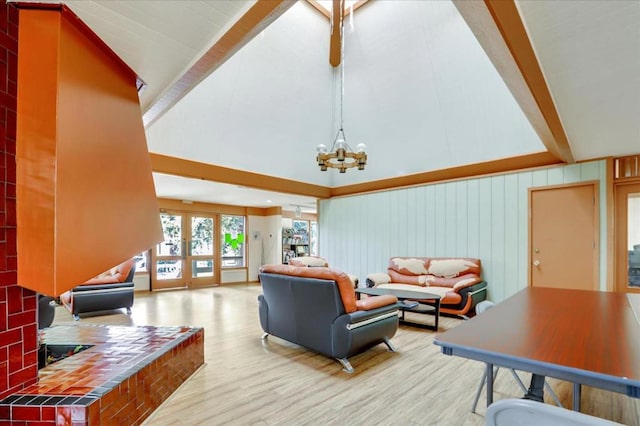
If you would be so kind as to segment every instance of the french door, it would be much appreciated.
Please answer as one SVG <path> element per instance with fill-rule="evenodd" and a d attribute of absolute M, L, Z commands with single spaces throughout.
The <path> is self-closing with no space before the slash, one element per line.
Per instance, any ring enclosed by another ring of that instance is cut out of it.
<path fill-rule="evenodd" d="M 215 215 L 189 214 L 181 212 L 164 212 L 160 214 L 164 237 L 164 241 L 154 248 L 154 268 L 152 268 L 152 290 L 175 288 L 194 288 L 211 285 L 219 282 L 219 273 L 215 263 L 218 240 L 215 223 Z"/>
<path fill-rule="evenodd" d="M 615 282 L 617 291 L 626 292 L 640 292 L 640 183 L 618 184 L 615 189 L 615 228 L 616 253 Z"/>

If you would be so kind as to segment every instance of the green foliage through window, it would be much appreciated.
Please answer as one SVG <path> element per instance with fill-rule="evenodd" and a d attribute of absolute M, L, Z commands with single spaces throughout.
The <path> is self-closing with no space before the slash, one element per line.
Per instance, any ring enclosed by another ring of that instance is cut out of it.
<path fill-rule="evenodd" d="M 221 237 L 222 259 L 222 266 L 231 267 L 235 267 L 244 266 L 245 262 L 245 216 L 221 215 Z"/>

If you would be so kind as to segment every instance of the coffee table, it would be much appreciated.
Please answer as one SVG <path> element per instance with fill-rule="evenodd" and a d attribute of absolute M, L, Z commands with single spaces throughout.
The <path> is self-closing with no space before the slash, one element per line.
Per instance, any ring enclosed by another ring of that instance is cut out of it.
<path fill-rule="evenodd" d="M 434 294 L 415 291 L 400 290 L 385 288 L 377 288 L 359 288 L 355 289 L 356 294 L 359 299 L 360 294 L 375 295 L 391 295 L 397 297 L 400 302 L 400 306 L 401 316 L 399 320 L 401 324 L 438 331 L 438 328 L 441 296 Z M 432 325 L 413 322 L 405 320 L 405 311 L 417 313 L 434 313 L 436 322 Z"/>

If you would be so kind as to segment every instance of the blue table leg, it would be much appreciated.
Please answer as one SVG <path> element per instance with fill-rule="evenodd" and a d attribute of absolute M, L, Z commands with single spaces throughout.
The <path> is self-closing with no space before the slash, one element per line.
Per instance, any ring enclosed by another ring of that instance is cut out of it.
<path fill-rule="evenodd" d="M 573 383 L 573 410 L 578 412 L 580 411 L 581 389 L 581 384 L 577 383 Z"/>
<path fill-rule="evenodd" d="M 486 367 L 486 389 L 487 403 L 487 407 L 492 404 L 493 400 L 494 373 L 493 364 L 487 362 Z"/>

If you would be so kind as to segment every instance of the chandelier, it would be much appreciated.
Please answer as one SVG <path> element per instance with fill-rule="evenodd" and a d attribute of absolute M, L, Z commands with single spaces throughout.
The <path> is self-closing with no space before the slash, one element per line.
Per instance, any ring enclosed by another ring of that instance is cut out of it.
<path fill-rule="evenodd" d="M 347 143 L 343 127 L 343 109 L 344 87 L 344 34 L 343 30 L 344 12 L 344 0 L 340 0 L 340 25 L 341 49 L 340 54 L 341 58 L 340 65 L 340 126 L 338 131 L 335 137 L 330 151 L 327 151 L 327 147 L 323 144 L 319 144 L 316 149 L 317 155 L 316 159 L 321 171 L 325 171 L 329 168 L 338 168 L 340 173 L 345 173 L 346 169 L 356 167 L 360 170 L 364 170 L 367 161 L 366 146 L 364 143 L 357 144 L 355 152 Z"/>

